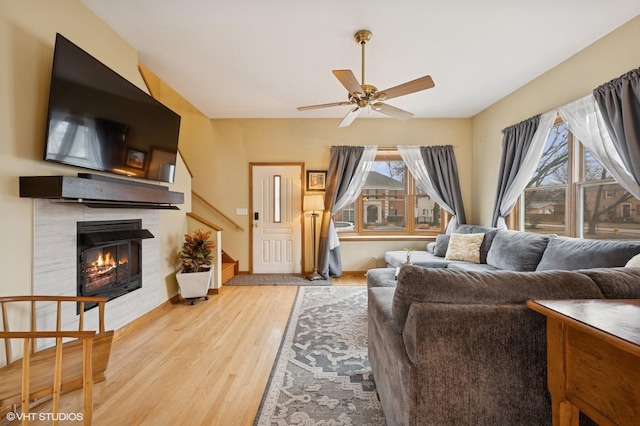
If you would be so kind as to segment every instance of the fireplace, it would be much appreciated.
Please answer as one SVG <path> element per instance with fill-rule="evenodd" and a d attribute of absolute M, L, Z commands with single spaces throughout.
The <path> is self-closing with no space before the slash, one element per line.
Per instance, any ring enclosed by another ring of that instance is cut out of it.
<path fill-rule="evenodd" d="M 111 300 L 136 290 L 142 287 L 142 240 L 155 237 L 147 230 L 142 228 L 142 222 L 139 218 L 132 220 L 104 221 L 77 222 L 77 241 L 78 265 L 77 292 L 78 296 L 104 296 Z M 91 309 L 96 304 L 85 304 L 85 310 Z"/>

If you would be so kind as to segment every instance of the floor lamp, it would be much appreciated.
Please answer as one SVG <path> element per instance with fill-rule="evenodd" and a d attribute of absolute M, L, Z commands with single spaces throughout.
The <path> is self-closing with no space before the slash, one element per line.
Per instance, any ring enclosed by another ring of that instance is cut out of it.
<path fill-rule="evenodd" d="M 319 195 L 305 195 L 303 201 L 303 210 L 306 212 L 312 212 L 305 215 L 311 217 L 312 221 L 312 235 L 313 257 L 313 270 L 311 274 L 306 277 L 312 281 L 325 279 L 318 273 L 316 263 L 317 259 L 316 252 L 316 220 L 319 215 L 318 211 L 324 211 L 324 202 L 323 195 L 317 194 Z"/>

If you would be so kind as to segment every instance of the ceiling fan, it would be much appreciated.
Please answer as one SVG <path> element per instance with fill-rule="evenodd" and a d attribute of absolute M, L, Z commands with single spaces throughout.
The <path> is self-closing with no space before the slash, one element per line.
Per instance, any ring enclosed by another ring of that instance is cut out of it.
<path fill-rule="evenodd" d="M 389 99 L 413 93 L 434 87 L 434 82 L 429 75 L 380 91 L 374 86 L 365 83 L 365 45 L 372 38 L 372 33 L 367 30 L 359 30 L 354 36 L 356 42 L 361 45 L 362 55 L 362 84 L 360 84 L 351 70 L 332 70 L 333 74 L 348 91 L 348 100 L 346 101 L 300 107 L 296 108 L 301 111 L 330 107 L 348 105 L 357 105 L 349 111 L 338 127 L 345 127 L 350 125 L 364 108 L 369 107 L 373 110 L 401 120 L 410 119 L 414 114 L 381 102 Z"/>

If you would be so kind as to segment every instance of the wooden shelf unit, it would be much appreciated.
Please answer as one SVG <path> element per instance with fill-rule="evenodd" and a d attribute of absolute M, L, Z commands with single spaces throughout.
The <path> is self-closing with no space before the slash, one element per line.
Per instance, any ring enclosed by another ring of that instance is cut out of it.
<path fill-rule="evenodd" d="M 143 208 L 178 208 L 173 205 L 184 203 L 184 194 L 180 192 L 169 191 L 166 186 L 150 184 L 96 175 L 79 175 L 78 177 L 68 176 L 20 176 L 20 197 L 56 199 L 81 203 L 94 207 L 120 207 Z"/>

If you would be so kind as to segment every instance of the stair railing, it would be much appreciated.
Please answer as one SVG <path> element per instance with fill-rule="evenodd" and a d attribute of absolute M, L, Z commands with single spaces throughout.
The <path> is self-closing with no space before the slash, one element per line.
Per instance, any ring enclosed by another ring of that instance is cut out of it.
<path fill-rule="evenodd" d="M 244 231 L 244 228 L 240 225 L 234 221 L 221 211 L 214 206 L 209 202 L 202 196 L 196 192 L 192 190 L 192 195 L 199 199 L 206 205 L 212 209 L 230 223 L 235 226 L 237 230 L 242 231 Z"/>

